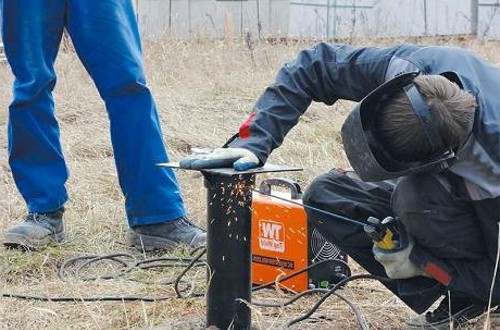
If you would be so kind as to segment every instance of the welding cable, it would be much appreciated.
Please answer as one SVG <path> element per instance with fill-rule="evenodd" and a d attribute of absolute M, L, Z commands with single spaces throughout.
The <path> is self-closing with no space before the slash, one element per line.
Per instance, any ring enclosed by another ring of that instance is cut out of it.
<path fill-rule="evenodd" d="M 206 266 L 206 262 L 200 260 L 206 250 L 203 246 L 194 250 L 194 252 L 199 252 L 194 258 L 154 258 L 145 260 L 137 261 L 134 256 L 126 253 L 118 253 L 106 255 L 99 255 L 79 256 L 68 259 L 61 265 L 58 271 L 58 275 L 62 281 L 67 282 L 71 280 L 92 281 L 99 279 L 116 279 L 128 274 L 135 269 L 146 269 L 172 267 L 185 267 L 181 273 L 173 280 L 161 283 L 163 285 L 174 284 L 176 296 L 185 298 L 202 296 L 205 294 L 193 292 L 194 286 L 191 281 L 183 280 L 189 270 L 195 267 Z M 57 302 L 80 302 L 84 301 L 88 302 L 103 301 L 139 301 L 150 302 L 161 301 L 175 298 L 175 296 L 162 296 L 156 297 L 132 295 L 128 296 L 75 297 L 65 296 L 57 296 L 53 297 L 14 293 L 2 293 L 1 297 L 8 298 L 13 298 L 31 300 Z M 84 269 L 89 267 L 94 263 L 111 260 L 124 267 L 114 274 L 108 274 L 103 276 L 87 277 L 80 276 Z M 159 283 L 148 282 L 131 278 L 127 278 L 127 280 L 148 284 L 157 284 Z M 72 265 L 74 268 L 72 277 L 68 269 Z M 180 283 L 186 284 L 186 288 L 180 289 L 179 287 Z M 128 262 L 122 259 L 129 259 L 133 262 Z M 189 294 L 183 294 L 184 291 L 189 291 Z"/>
<path fill-rule="evenodd" d="M 253 301 L 252 299 L 251 305 L 261 307 L 276 307 L 276 308 L 289 306 L 301 298 L 304 297 L 312 295 L 316 293 L 324 293 L 329 292 L 329 289 L 321 288 L 312 288 L 314 289 L 309 289 L 293 295 L 293 297 L 289 299 L 279 303 L 265 302 Z"/>
<path fill-rule="evenodd" d="M 251 301 L 251 306 L 266 307 L 274 307 L 278 308 L 283 307 L 290 305 L 302 297 L 316 293 L 328 293 L 331 291 L 328 289 L 321 288 L 317 288 L 304 291 L 299 294 L 294 295 L 294 297 L 282 303 L 264 303 Z M 355 315 L 359 325 L 360 325 L 360 329 L 368 329 L 366 318 L 363 313 L 362 310 L 351 301 L 340 294 L 336 292 L 331 293 L 331 295 L 334 295 L 346 303 L 351 309 Z"/>
<path fill-rule="evenodd" d="M 381 282 L 390 281 L 389 278 L 377 276 L 369 274 L 361 274 L 357 275 L 354 275 L 344 279 L 339 282 L 333 287 L 324 295 L 316 303 L 307 313 L 290 321 L 285 325 L 285 329 L 289 329 L 293 325 L 307 319 L 311 317 L 314 312 L 326 301 L 326 299 L 332 295 L 340 288 L 345 284 L 351 281 L 361 279 L 370 279 L 377 280 Z M 369 329 L 367 328 L 361 327 L 361 322 L 360 324 L 361 329 Z"/>
<path fill-rule="evenodd" d="M 129 254 L 123 253 L 118 253 L 102 256 L 95 255 L 81 256 L 75 257 L 65 260 L 59 269 L 58 273 L 60 280 L 67 281 L 69 276 L 67 270 L 71 265 L 77 265 L 74 274 L 75 272 L 74 278 L 77 278 L 83 281 L 91 281 L 99 279 L 113 279 L 124 275 L 125 274 L 130 272 L 135 266 L 137 262 L 135 257 Z M 120 269 L 119 273 L 104 276 L 94 277 L 80 277 L 80 271 L 85 268 L 89 267 L 90 264 L 95 263 L 103 260 L 110 260 L 121 264 L 124 268 Z M 127 258 L 132 259 L 132 262 L 125 262 L 119 258 Z M 81 263 L 77 263 L 81 261 Z"/>
<path fill-rule="evenodd" d="M 273 286 L 273 285 L 277 285 L 289 279 L 299 275 L 312 269 L 320 266 L 326 263 L 332 262 L 339 263 L 343 264 L 349 271 L 349 275 L 347 276 L 350 276 L 350 269 L 347 263 L 344 261 L 340 259 L 326 259 L 321 261 L 320 261 L 300 270 L 289 274 L 278 279 L 279 280 L 269 282 L 252 288 L 252 291 L 255 292 L 265 288 L 269 288 Z"/>
<path fill-rule="evenodd" d="M 369 328 L 365 315 L 359 307 L 351 301 L 339 293 L 334 292 L 329 295 L 334 295 L 343 301 L 353 312 L 359 325 L 359 329 L 364 330 L 368 330 Z M 312 314 L 304 318 L 300 318 L 294 319 L 285 325 L 285 329 L 289 329 L 290 326 L 304 320 L 312 315 Z M 313 289 L 320 292 L 324 292 L 329 293 L 330 290 L 326 289 Z"/>
<path fill-rule="evenodd" d="M 185 298 L 188 296 L 196 297 L 199 296 L 204 296 L 204 294 L 200 293 L 193 293 L 191 290 L 187 296 L 180 293 L 183 292 L 179 289 L 179 285 L 180 281 L 184 276 L 201 258 L 206 252 L 206 248 L 202 248 L 199 252 L 192 260 L 176 279 L 174 283 L 174 289 L 176 294 L 178 298 Z M 205 264 L 208 269 L 208 264 L 205 263 Z"/>
<path fill-rule="evenodd" d="M 88 297 L 73 297 L 65 296 L 57 297 L 30 295 L 25 294 L 9 293 L 3 293 L 1 297 L 8 298 L 14 298 L 28 300 L 32 300 L 48 302 L 88 302 L 111 301 L 128 301 L 126 302 L 136 301 L 153 302 L 166 300 L 174 298 L 171 296 L 147 297 L 148 296 L 110 296 Z"/>
<path fill-rule="evenodd" d="M 314 288 L 295 294 L 292 298 L 280 303 L 274 303 L 258 302 L 252 301 L 251 305 L 261 307 L 284 307 L 292 304 L 301 298 L 317 293 L 330 293 L 329 289 L 321 288 Z M 253 288 L 252 291 L 255 292 L 265 288 L 271 287 L 298 275 L 315 267 L 318 267 L 324 263 L 329 261 L 340 262 L 346 265 L 349 270 L 348 264 L 339 259 L 337 260 L 327 259 L 309 266 L 302 270 L 290 274 L 284 277 L 280 278 L 276 281 L 267 283 Z M 346 303 L 351 309 L 355 315 L 361 329 L 367 329 L 366 319 L 360 308 L 351 301 L 342 295 L 335 292 L 335 291 L 331 293 Z M 344 277 L 346 279 L 351 278 L 350 274 Z M 336 287 L 339 289 L 342 285 Z M 348 283 L 346 281 L 342 283 Z"/>

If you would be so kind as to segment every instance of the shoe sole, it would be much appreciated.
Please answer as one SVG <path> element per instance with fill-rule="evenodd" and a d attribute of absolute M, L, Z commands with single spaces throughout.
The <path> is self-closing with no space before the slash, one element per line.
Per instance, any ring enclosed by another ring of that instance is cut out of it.
<path fill-rule="evenodd" d="M 60 243 L 64 238 L 64 233 L 59 233 L 50 235 L 42 239 L 34 239 L 27 236 L 17 234 L 13 233 L 6 233 L 3 240 L 3 245 L 10 248 L 17 248 L 32 249 L 36 250 L 37 249 L 42 248 L 52 243 Z"/>
<path fill-rule="evenodd" d="M 178 242 L 164 238 L 157 237 L 148 235 L 138 234 L 128 229 L 126 239 L 126 244 L 131 247 L 134 247 L 138 250 L 142 252 L 163 251 L 170 252 L 180 246 Z"/>

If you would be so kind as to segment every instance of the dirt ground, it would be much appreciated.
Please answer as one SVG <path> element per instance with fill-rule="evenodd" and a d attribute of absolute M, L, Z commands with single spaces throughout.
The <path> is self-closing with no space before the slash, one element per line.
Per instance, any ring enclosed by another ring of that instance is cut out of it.
<path fill-rule="evenodd" d="M 123 198 L 117 182 L 105 108 L 92 82 L 68 43 L 60 52 L 57 63 L 58 81 L 54 94 L 64 152 L 71 175 L 67 185 L 70 196 L 65 217 L 67 239 L 63 244 L 34 252 L 21 252 L 0 248 L 0 291 L 4 294 L 21 294 L 52 297 L 79 297 L 81 301 L 61 302 L 0 298 L 0 329 L 192 329 L 205 319 L 205 298 L 176 298 L 172 285 L 161 284 L 179 273 L 179 268 L 162 271 L 137 271 L 132 282 L 128 276 L 110 280 L 100 279 L 85 281 L 81 279 L 62 281 L 58 274 L 60 267 L 69 259 L 76 256 L 129 253 L 139 260 L 152 257 L 135 252 L 123 244 L 127 226 L 123 206 Z M 145 42 L 144 52 L 148 83 L 157 101 L 165 140 L 171 160 L 179 160 L 196 147 L 219 147 L 232 135 L 250 112 L 255 101 L 267 85 L 272 82 L 277 71 L 284 62 L 295 58 L 299 50 L 318 42 L 313 40 L 276 43 L 254 40 L 249 44 L 241 39 L 228 42 L 201 40 L 186 42 L 166 39 Z M 332 107 L 314 103 L 290 134 L 282 147 L 274 152 L 269 161 L 276 164 L 299 166 L 303 171 L 281 175 L 298 181 L 304 188 L 315 176 L 332 168 L 348 166 L 340 142 L 339 129 L 344 118 L 353 105 L 348 102 L 339 102 Z M 415 314 L 378 283 L 360 279 L 349 284 L 340 292 L 361 309 L 371 329 L 401 329 L 405 320 Z M 7 159 L 7 121 L 11 92 L 12 76 L 6 62 L 0 65 L 0 121 L 0 234 L 25 216 L 25 205 L 13 182 Z M 359 329 L 354 312 L 341 300 L 332 295 L 310 319 L 296 325 L 292 329 Z M 252 306 L 253 327 L 257 329 L 280 329 L 292 319 L 304 314 L 321 298 L 314 294 L 286 307 L 266 307 Z M 358 40 L 350 42 L 361 45 L 387 45 L 404 42 L 452 45 L 471 49 L 495 64 L 500 63 L 499 43 L 458 38 L 444 39 L 382 40 Z M 205 227 L 206 196 L 201 176 L 191 173 L 177 171 L 190 217 L 201 226 Z M 125 296 L 170 297 L 152 302 L 99 301 L 87 302 L 84 297 Z M 268 290 L 255 294 L 253 301 L 282 302 L 291 297 L 283 292 Z M 101 274 L 112 271 L 116 265 L 104 263 L 93 268 L 89 274 Z M 203 290 L 205 276 L 198 271 L 191 275 L 197 288 Z M 362 274 L 363 270 L 352 263 L 353 274 Z M 136 280 L 155 280 L 155 283 L 144 283 Z"/>

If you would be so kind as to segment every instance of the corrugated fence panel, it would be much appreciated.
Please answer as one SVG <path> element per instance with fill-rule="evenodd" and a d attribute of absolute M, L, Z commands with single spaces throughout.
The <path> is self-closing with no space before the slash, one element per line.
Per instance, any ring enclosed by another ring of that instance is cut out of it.
<path fill-rule="evenodd" d="M 341 0 L 296 0 L 291 2 L 290 19 L 290 34 L 297 36 L 314 36 L 347 38 L 413 36 L 453 34 L 463 34 L 470 32 L 470 0 L 445 1 L 405 0 L 389 0 L 381 1 L 367 0 L 363 1 Z M 301 22 L 300 17 L 306 18 Z"/>
<path fill-rule="evenodd" d="M 159 37 L 165 35 L 170 35 L 181 38 L 199 37 L 222 38 L 229 30 L 235 36 L 244 36 L 249 31 L 252 36 L 265 35 L 288 35 L 289 13 L 289 0 L 257 0 L 235 1 L 197 0 L 134 0 L 138 13 L 138 18 L 142 33 L 148 37 Z"/>
<path fill-rule="evenodd" d="M 491 1 L 489 5 L 485 3 L 479 7 L 478 28 L 478 36 L 482 38 L 500 39 L 500 6 L 499 1 Z"/>
<path fill-rule="evenodd" d="M 248 32 L 253 36 L 278 36 L 336 38 L 356 38 L 447 35 L 467 34 L 472 31 L 472 0 L 242 0 L 134 0 L 142 33 L 149 37 L 159 37 L 166 35 L 183 38 L 201 37 L 222 38 L 230 34 L 234 36 L 245 36 Z M 479 1 L 477 33 L 479 37 L 490 38 L 500 38 L 500 0 Z"/>

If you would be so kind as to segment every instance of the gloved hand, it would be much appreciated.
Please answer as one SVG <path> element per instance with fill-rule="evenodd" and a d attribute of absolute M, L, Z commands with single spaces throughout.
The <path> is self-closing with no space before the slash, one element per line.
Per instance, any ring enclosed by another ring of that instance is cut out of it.
<path fill-rule="evenodd" d="M 185 169 L 198 169 L 219 168 L 232 167 L 236 170 L 242 171 L 257 167 L 260 163 L 260 161 L 255 154 L 248 150 L 243 148 L 218 148 L 207 154 L 191 155 L 180 161 L 179 166 Z"/>
<path fill-rule="evenodd" d="M 401 250 L 388 250 L 382 249 L 375 245 L 373 247 L 373 252 L 376 260 L 384 266 L 387 276 L 392 279 L 405 279 L 420 276 L 425 276 L 429 277 L 426 273 L 411 261 L 409 257 L 414 245 L 413 241 L 410 241 L 407 247 Z"/>

